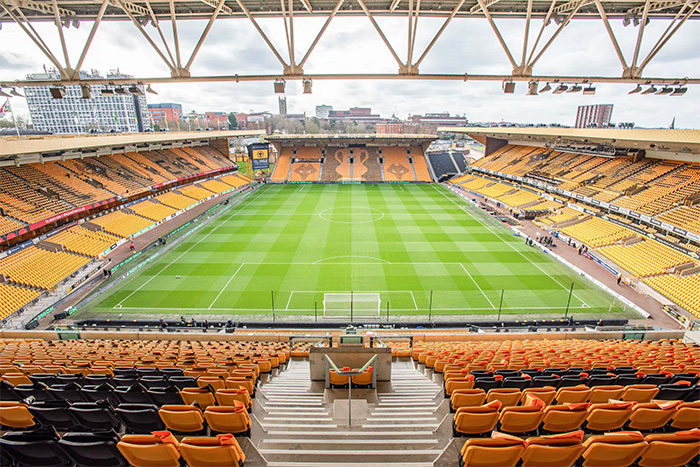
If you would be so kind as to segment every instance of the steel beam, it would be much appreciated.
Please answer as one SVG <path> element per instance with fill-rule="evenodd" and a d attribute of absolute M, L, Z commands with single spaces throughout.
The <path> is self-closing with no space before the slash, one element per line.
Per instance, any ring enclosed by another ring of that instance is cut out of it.
<path fill-rule="evenodd" d="M 687 14 L 684 15 L 680 22 L 668 33 L 668 29 L 651 50 L 640 66 L 636 70 L 640 74 L 647 65 L 658 53 L 688 19 L 697 11 L 700 6 L 700 0 L 696 1 L 695 7 L 691 7 Z"/>
<path fill-rule="evenodd" d="M 303 69 L 303 67 L 312 52 L 322 36 L 325 32 L 333 18 L 334 18 L 344 2 L 344 0 L 339 0 L 331 13 L 327 18 L 326 21 L 317 35 L 299 64 L 299 67 Z"/>
<path fill-rule="evenodd" d="M 477 3 L 477 4 L 471 7 L 469 11 L 469 15 L 473 15 L 477 13 L 483 9 L 482 3 Z M 499 2 L 501 0 L 486 0 L 485 4 L 487 8 Z"/>
<path fill-rule="evenodd" d="M 31 10 L 43 13 L 52 16 L 54 15 L 54 6 L 48 2 L 41 2 L 22 0 L 11 0 L 7 2 L 17 7 Z M 61 7 L 58 6 L 59 14 L 64 17 L 76 17 L 77 13 L 73 10 Z"/>
<path fill-rule="evenodd" d="M 483 11 L 486 18 L 494 32 L 497 38 L 508 58 L 514 70 L 518 67 L 507 45 L 493 19 L 484 0 L 478 0 L 480 6 Z"/>
<path fill-rule="evenodd" d="M 396 61 L 399 66 L 399 70 L 405 70 L 406 67 L 397 54 L 384 34 L 382 30 L 367 7 L 363 0 L 357 0 L 365 14 L 369 19 L 375 29 Z"/>
<path fill-rule="evenodd" d="M 532 69 L 536 63 L 546 51 L 553 42 L 578 11 L 580 7 L 584 2 L 586 0 L 578 0 L 579 6 L 575 8 L 559 26 L 555 32 L 550 38 L 548 42 L 542 48 L 539 53 L 532 61 L 528 63 L 527 67 Z"/>
<path fill-rule="evenodd" d="M 186 65 L 185 66 L 185 70 L 189 71 L 190 68 L 200 49 L 212 27 L 216 19 L 224 6 L 225 0 L 220 0 L 215 10 L 212 14 L 195 47 Z"/>
<path fill-rule="evenodd" d="M 75 68 L 74 73 L 75 74 L 74 78 L 79 78 L 79 73 L 95 35 L 104 15 L 106 9 L 108 5 L 108 0 L 103 0 L 99 11 L 97 16 L 94 21 L 90 32 L 84 46 L 81 54 Z"/>
<path fill-rule="evenodd" d="M 613 31 L 608 19 L 607 14 L 600 0 L 595 0 L 596 5 L 603 23 L 620 62 L 622 66 L 623 70 L 623 74 L 627 73 L 628 67 L 623 53 L 620 47 L 616 37 Z"/>
<path fill-rule="evenodd" d="M 633 56 L 631 67 L 635 70 L 637 62 L 642 42 L 648 16 L 651 0 L 646 0 L 642 18 L 634 51 Z"/>
<path fill-rule="evenodd" d="M 245 15 L 251 22 L 266 43 L 273 53 L 283 66 L 284 68 L 288 68 L 289 66 L 282 57 L 257 22 L 248 9 L 242 1 L 243 0 L 235 0 L 239 6 L 243 11 Z"/>
<path fill-rule="evenodd" d="M 442 34 L 448 25 L 458 12 L 464 4 L 465 0 L 460 0 L 450 14 L 445 20 L 440 28 L 436 33 L 431 41 L 426 48 L 423 53 L 415 64 L 415 68 L 418 68 L 420 64 L 424 59 Z"/>

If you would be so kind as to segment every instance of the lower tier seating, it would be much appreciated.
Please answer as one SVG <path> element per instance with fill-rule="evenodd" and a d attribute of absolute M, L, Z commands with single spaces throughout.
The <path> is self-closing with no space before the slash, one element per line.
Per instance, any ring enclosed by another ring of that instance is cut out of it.
<path fill-rule="evenodd" d="M 666 273 L 668 269 L 680 265 L 694 262 L 693 258 L 653 240 L 644 240 L 629 246 L 615 245 L 599 248 L 601 253 L 615 262 L 638 278 Z"/>
<path fill-rule="evenodd" d="M 687 276 L 682 276 L 670 274 L 666 274 L 645 278 L 644 282 L 648 284 L 696 316 L 700 318 L 700 286 L 700 274 L 696 274 Z"/>
<path fill-rule="evenodd" d="M 0 319 L 4 319 L 17 310 L 25 306 L 37 298 L 42 292 L 35 290 L 2 283 L 0 283 Z"/>

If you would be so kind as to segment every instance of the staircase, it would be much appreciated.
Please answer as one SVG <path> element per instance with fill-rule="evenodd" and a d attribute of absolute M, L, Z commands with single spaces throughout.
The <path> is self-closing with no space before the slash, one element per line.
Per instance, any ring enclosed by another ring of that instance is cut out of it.
<path fill-rule="evenodd" d="M 293 360 L 286 371 L 260 386 L 254 410 L 262 430 L 253 430 L 252 442 L 270 467 L 314 467 L 347 466 L 428 467 L 433 465 L 449 440 L 439 440 L 436 431 L 447 411 L 447 407 L 439 408 L 442 401 L 441 386 L 413 367 L 413 363 L 407 360 L 393 363 L 391 382 L 379 382 L 377 391 L 353 389 L 353 425 L 347 425 L 347 415 L 334 417 L 334 400 L 340 402 L 347 401 L 347 389 L 325 390 L 322 382 L 310 382 L 309 361 Z"/>

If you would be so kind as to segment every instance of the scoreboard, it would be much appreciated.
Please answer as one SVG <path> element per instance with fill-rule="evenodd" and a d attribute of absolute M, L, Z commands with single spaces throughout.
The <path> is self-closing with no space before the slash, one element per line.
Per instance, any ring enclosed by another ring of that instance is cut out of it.
<path fill-rule="evenodd" d="M 248 151 L 249 157 L 252 162 L 252 169 L 254 170 L 269 169 L 269 143 L 254 143 L 248 145 Z"/>

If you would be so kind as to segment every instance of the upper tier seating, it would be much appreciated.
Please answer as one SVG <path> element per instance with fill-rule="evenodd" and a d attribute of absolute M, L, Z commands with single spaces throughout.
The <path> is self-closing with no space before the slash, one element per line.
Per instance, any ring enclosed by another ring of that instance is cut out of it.
<path fill-rule="evenodd" d="M 693 206 L 681 206 L 662 214 L 657 217 L 661 220 L 670 224 L 681 226 L 685 229 L 692 232 L 700 233 L 700 205 L 695 205 Z"/>
<path fill-rule="evenodd" d="M 130 208 L 136 215 L 159 222 L 171 215 L 177 212 L 177 210 L 164 204 L 149 200 L 134 204 Z"/>
<path fill-rule="evenodd" d="M 128 214 L 120 210 L 96 218 L 89 221 L 100 226 L 107 232 L 111 233 L 124 238 L 128 237 L 148 227 L 153 224 L 152 220 L 132 214 Z"/>
<path fill-rule="evenodd" d="M 105 232 L 92 231 L 79 226 L 75 226 L 50 237 L 49 241 L 53 243 L 57 243 L 64 246 L 66 251 L 92 257 L 96 257 L 116 243 L 120 238 L 116 236 Z"/>
<path fill-rule="evenodd" d="M 700 318 L 700 295 L 698 292 L 700 289 L 700 274 L 696 274 L 688 276 L 681 276 L 670 274 L 665 274 L 652 277 L 648 277 L 643 280 L 645 282 L 696 316 Z"/>
<path fill-rule="evenodd" d="M 177 193 L 173 191 L 169 191 L 157 196 L 156 199 L 161 203 L 165 205 L 169 206 L 178 210 L 186 209 L 195 204 L 198 201 L 194 198 Z"/>
<path fill-rule="evenodd" d="M 591 218 L 575 224 L 561 228 L 562 232 L 584 243 L 590 247 L 595 248 L 613 244 L 621 239 L 636 235 L 635 232 L 615 224 L 596 217 Z"/>

